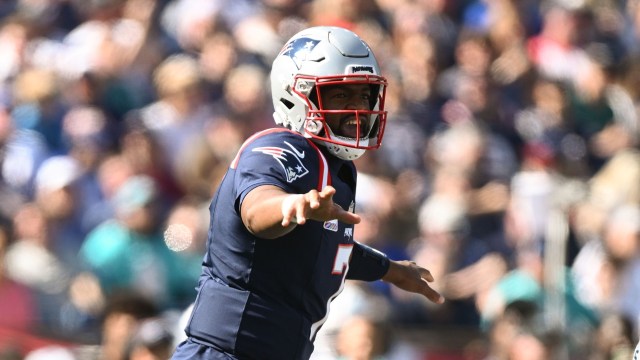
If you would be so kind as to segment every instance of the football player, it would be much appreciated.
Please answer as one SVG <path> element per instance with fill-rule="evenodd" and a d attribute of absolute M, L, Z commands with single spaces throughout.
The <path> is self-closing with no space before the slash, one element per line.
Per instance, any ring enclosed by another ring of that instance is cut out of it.
<path fill-rule="evenodd" d="M 370 48 L 353 32 L 339 27 L 313 27 L 297 33 L 288 41 L 274 60 L 271 72 L 271 86 L 276 127 L 255 134 L 246 141 L 231 164 L 210 206 L 211 219 L 206 253 L 193 311 L 185 330 L 188 338 L 177 347 L 172 359 L 308 359 L 312 353 L 314 337 L 327 318 L 331 302 L 340 292 L 346 279 L 373 281 L 381 279 L 407 291 L 421 294 L 434 303 L 443 303 L 443 297 L 428 285 L 434 279 L 428 270 L 410 261 L 392 261 L 383 254 L 356 241 L 352 229 L 361 219 L 355 212 L 356 170 L 352 161 L 363 155 L 366 150 L 378 148 L 383 137 L 387 115 L 384 109 L 386 81 Z"/>

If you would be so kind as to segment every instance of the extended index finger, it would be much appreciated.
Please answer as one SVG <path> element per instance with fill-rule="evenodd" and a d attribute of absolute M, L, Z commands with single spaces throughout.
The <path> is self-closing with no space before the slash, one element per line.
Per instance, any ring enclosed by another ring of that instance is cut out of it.
<path fill-rule="evenodd" d="M 435 303 L 440 304 L 444 303 L 445 300 L 444 297 L 435 290 L 429 286 L 429 285 L 424 279 L 423 282 L 423 287 L 420 292 L 430 300 Z"/>
<path fill-rule="evenodd" d="M 430 271 L 422 267 L 418 266 L 418 269 L 422 278 L 429 282 L 433 282 L 434 280 L 434 278 Z"/>
<path fill-rule="evenodd" d="M 428 283 L 434 281 L 434 278 L 430 271 L 422 267 L 418 266 L 418 269 L 423 282 L 423 286 L 420 292 L 430 300 L 435 303 L 440 304 L 444 302 L 444 297 L 431 287 Z"/>
<path fill-rule="evenodd" d="M 358 215 L 354 213 L 347 211 L 343 210 L 345 209 L 340 208 L 337 213 L 336 217 L 339 221 L 350 224 L 356 224 L 360 223 L 361 219 L 362 218 Z M 339 207 L 339 204 L 335 206 Z"/>

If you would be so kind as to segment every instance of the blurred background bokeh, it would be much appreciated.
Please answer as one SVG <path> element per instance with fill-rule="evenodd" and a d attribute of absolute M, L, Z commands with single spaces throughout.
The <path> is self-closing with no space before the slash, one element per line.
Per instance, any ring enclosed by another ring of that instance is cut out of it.
<path fill-rule="evenodd" d="M 390 84 L 386 101 L 390 115 L 382 148 L 357 160 L 359 178 L 356 210 L 364 219 L 356 228 L 356 238 L 388 253 L 394 259 L 410 258 L 430 269 L 437 280 L 432 285 L 448 299 L 438 306 L 380 283 L 349 283 L 332 306 L 329 320 L 319 334 L 313 360 L 573 360 L 630 359 L 640 328 L 640 0 L 0 0 L 0 360 L 135 360 L 166 359 L 184 335 L 182 330 L 192 302 L 206 240 L 209 200 L 239 146 L 253 132 L 273 125 L 268 79 L 270 65 L 285 40 L 306 26 L 337 25 L 352 29 L 371 45 Z"/>

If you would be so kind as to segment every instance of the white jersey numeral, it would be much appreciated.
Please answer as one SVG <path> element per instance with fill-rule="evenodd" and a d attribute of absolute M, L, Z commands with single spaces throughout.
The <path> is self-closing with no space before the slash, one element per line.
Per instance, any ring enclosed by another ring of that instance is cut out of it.
<path fill-rule="evenodd" d="M 326 321 L 328 318 L 331 301 L 341 293 L 344 288 L 345 279 L 349 266 L 349 262 L 352 250 L 353 250 L 353 244 L 344 244 L 342 245 L 338 245 L 333 267 L 332 274 L 337 275 L 341 274 L 342 276 L 340 288 L 330 298 L 327 303 L 327 311 L 324 318 L 311 325 L 310 340 L 314 339 L 317 332 Z"/>

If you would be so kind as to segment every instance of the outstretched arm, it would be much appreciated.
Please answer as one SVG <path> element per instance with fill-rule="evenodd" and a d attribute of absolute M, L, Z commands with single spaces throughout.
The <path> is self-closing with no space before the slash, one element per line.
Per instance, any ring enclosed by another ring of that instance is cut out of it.
<path fill-rule="evenodd" d="M 264 185 L 251 190 L 246 196 L 241 207 L 241 214 L 243 222 L 247 229 L 255 235 L 262 238 L 273 239 L 284 235 L 291 231 L 298 224 L 302 225 L 309 219 L 323 221 L 336 219 L 342 222 L 353 224 L 360 222 L 360 216 L 345 210 L 332 200 L 336 190 L 332 186 L 328 186 L 319 192 L 315 189 L 303 194 L 290 194 L 275 186 L 269 185 Z"/>
<path fill-rule="evenodd" d="M 433 302 L 439 304 L 444 303 L 444 297 L 432 288 L 428 283 L 435 281 L 429 270 L 419 266 L 414 262 L 405 260 L 401 261 L 396 261 L 390 260 L 389 268 L 387 272 L 382 278 L 383 281 L 390 283 L 403 290 L 423 295 Z"/>

